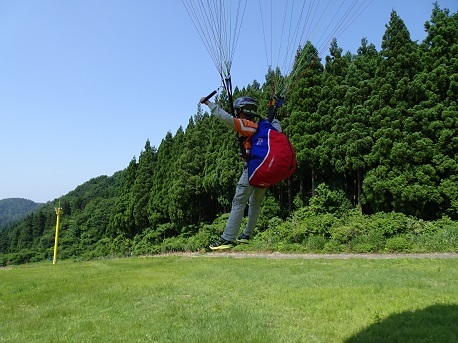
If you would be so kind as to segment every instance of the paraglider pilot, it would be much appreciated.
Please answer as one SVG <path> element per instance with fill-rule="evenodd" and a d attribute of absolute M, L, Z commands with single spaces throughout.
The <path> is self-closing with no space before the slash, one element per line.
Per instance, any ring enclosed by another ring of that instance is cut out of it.
<path fill-rule="evenodd" d="M 217 105 L 203 97 L 200 101 L 209 107 L 211 114 L 217 117 L 223 122 L 236 131 L 244 138 L 244 151 L 241 153 L 244 158 L 244 168 L 236 187 L 235 194 L 232 203 L 231 211 L 224 231 L 221 237 L 216 241 L 210 244 L 210 249 L 215 250 L 228 249 L 233 247 L 236 243 L 248 243 L 252 237 L 260 214 L 260 205 L 265 196 L 266 188 L 261 188 L 250 185 L 248 177 L 247 162 L 251 148 L 251 143 L 249 138 L 255 134 L 259 124 L 254 120 L 257 115 L 258 103 L 252 97 L 241 97 L 236 99 L 233 105 L 236 116 L 235 118 Z M 240 228 L 247 202 L 249 203 L 247 224 L 241 235 L 237 237 Z M 271 124 L 281 133 L 281 127 L 280 123 L 277 119 L 273 119 Z"/>

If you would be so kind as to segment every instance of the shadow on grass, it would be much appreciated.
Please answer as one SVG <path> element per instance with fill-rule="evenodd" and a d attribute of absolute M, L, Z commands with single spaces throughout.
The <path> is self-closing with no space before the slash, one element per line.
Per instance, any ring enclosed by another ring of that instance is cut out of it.
<path fill-rule="evenodd" d="M 429 342 L 433 343 L 458 342 L 458 305 L 434 305 L 420 310 L 404 312 L 392 315 L 373 324 L 345 341 L 347 343 L 353 343 L 362 342 L 367 343 L 380 342 Z"/>

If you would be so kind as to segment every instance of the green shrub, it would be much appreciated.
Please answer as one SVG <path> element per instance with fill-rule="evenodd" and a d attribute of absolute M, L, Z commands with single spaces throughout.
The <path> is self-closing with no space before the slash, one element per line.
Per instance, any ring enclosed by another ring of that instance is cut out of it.
<path fill-rule="evenodd" d="M 281 209 L 279 204 L 274 197 L 268 192 L 261 206 L 260 215 L 257 225 L 258 229 L 262 231 L 267 229 L 270 219 L 281 216 Z"/>
<path fill-rule="evenodd" d="M 439 226 L 437 225 L 433 222 L 425 221 L 421 219 L 417 219 L 412 217 L 407 217 L 406 220 L 406 231 L 407 233 L 411 233 L 416 235 L 428 233 L 432 233 L 436 232 Z"/>
<path fill-rule="evenodd" d="M 312 252 L 318 252 L 322 251 L 326 243 L 326 238 L 322 236 L 311 236 L 307 238 L 305 242 L 306 250 Z"/>
<path fill-rule="evenodd" d="M 269 220 L 268 229 L 263 232 L 257 232 L 256 235 L 259 239 L 271 244 L 274 242 L 280 242 L 296 244 L 304 244 L 309 237 L 316 236 L 328 237 L 332 228 L 340 220 L 333 214 L 324 214 L 318 215 L 313 213 L 308 210 L 301 210 L 285 221 L 275 217 Z"/>
<path fill-rule="evenodd" d="M 275 250 L 279 252 L 286 253 L 302 253 L 306 252 L 306 249 L 304 245 L 296 243 L 288 243 L 280 242 L 275 246 Z"/>
<path fill-rule="evenodd" d="M 390 237 L 405 233 L 408 231 L 408 219 L 404 214 L 395 212 L 388 213 L 380 212 L 372 215 L 368 221 L 369 226 L 369 230 L 379 231 L 384 237 Z"/>
<path fill-rule="evenodd" d="M 263 241 L 270 245 L 277 242 L 284 241 L 289 241 L 292 233 L 292 227 L 290 222 L 284 222 L 279 218 L 275 217 L 270 219 L 268 223 L 268 228 L 264 231 L 256 234 L 256 238 L 260 241 Z"/>
<path fill-rule="evenodd" d="M 452 227 L 456 228 L 458 227 L 458 223 L 456 222 L 455 222 L 448 217 L 445 216 L 440 219 L 433 222 L 436 227 L 439 228 L 443 228 Z"/>
<path fill-rule="evenodd" d="M 382 250 L 386 243 L 386 239 L 378 232 L 374 231 L 359 235 L 352 239 L 350 243 L 353 251 L 360 252 L 376 252 Z"/>
<path fill-rule="evenodd" d="M 333 227 L 340 224 L 340 220 L 336 215 L 332 213 L 327 213 L 321 215 L 310 217 L 308 221 L 309 227 L 309 233 L 315 235 L 321 235 L 329 237 Z"/>
<path fill-rule="evenodd" d="M 348 225 L 342 225 L 344 226 L 339 226 L 335 227 L 330 230 L 330 235 L 331 239 L 341 244 L 345 244 L 350 242 L 353 239 L 360 233 L 355 227 Z"/>
<path fill-rule="evenodd" d="M 173 237 L 165 239 L 161 244 L 161 251 L 162 253 L 173 252 L 181 252 L 188 251 L 187 246 L 187 238 L 179 236 L 177 237 Z"/>
<path fill-rule="evenodd" d="M 423 252 L 458 252 L 458 228 L 452 227 L 440 229 L 434 233 L 428 233 L 411 237 L 416 251 Z"/>
<path fill-rule="evenodd" d="M 458 226 L 454 226 L 456 227 L 449 227 L 444 229 L 436 234 L 440 237 L 438 238 L 442 238 L 443 244 L 443 251 L 447 250 L 449 251 L 458 252 Z"/>
<path fill-rule="evenodd" d="M 206 249 L 209 245 L 209 244 L 220 236 L 223 230 L 221 230 L 221 222 L 217 222 L 220 224 L 216 225 L 212 224 L 213 225 L 203 225 L 199 230 L 194 236 L 188 238 L 186 241 L 187 250 L 192 251 L 198 251 L 202 249 Z M 225 221 L 224 224 L 225 226 Z"/>
<path fill-rule="evenodd" d="M 374 252 L 376 251 L 376 247 L 373 245 L 369 243 L 367 243 L 361 242 L 363 243 L 356 243 L 356 244 L 352 246 L 352 251 L 356 253 L 369 253 Z"/>
<path fill-rule="evenodd" d="M 112 240 L 110 244 L 109 251 L 110 249 L 110 255 L 119 256 L 123 256 L 127 253 L 131 253 L 133 249 L 132 244 L 133 246 L 133 241 L 123 235 L 119 235 Z"/>
<path fill-rule="evenodd" d="M 411 245 L 408 240 L 404 237 L 393 237 L 387 239 L 385 247 L 387 251 L 392 252 L 405 252 L 410 250 L 411 246 Z"/>
<path fill-rule="evenodd" d="M 304 201 L 299 193 L 294 197 L 293 202 L 294 208 L 297 209 L 303 208 L 305 205 Z"/>
<path fill-rule="evenodd" d="M 323 252 L 328 253 L 341 253 L 347 251 L 347 246 L 343 244 L 342 244 L 338 241 L 331 239 L 326 242 L 323 248 Z"/>
<path fill-rule="evenodd" d="M 320 214 L 331 213 L 341 214 L 347 211 L 353 207 L 351 203 L 347 198 L 344 191 L 340 190 L 332 190 L 324 183 L 322 183 L 317 186 L 315 190 L 315 194 L 310 200 L 310 206 L 312 210 L 316 213 Z"/>

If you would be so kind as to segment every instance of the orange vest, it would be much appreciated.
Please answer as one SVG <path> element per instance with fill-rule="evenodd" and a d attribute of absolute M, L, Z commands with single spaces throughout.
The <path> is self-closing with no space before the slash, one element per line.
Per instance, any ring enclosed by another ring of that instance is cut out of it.
<path fill-rule="evenodd" d="M 234 118 L 234 128 L 244 139 L 243 143 L 246 154 L 246 157 L 248 157 L 250 153 L 251 149 L 251 142 L 250 138 L 257 132 L 258 127 L 258 123 L 245 119 Z"/>

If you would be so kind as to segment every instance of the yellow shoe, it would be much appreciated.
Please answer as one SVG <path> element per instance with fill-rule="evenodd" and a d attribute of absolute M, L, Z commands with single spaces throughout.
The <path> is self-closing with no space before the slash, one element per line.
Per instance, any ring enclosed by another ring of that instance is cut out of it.
<path fill-rule="evenodd" d="M 234 247 L 234 242 L 226 240 L 225 239 L 221 237 L 220 239 L 215 242 L 210 244 L 210 246 L 209 246 L 211 250 L 218 250 L 229 249 L 233 247 Z"/>

